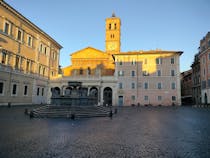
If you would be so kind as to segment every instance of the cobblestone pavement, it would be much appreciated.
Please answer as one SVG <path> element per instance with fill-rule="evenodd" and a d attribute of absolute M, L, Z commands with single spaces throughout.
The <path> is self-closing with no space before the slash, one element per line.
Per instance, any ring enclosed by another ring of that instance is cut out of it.
<path fill-rule="evenodd" d="M 0 107 L 0 158 L 116 158 L 166 158 L 210 158 L 210 108 L 172 107 L 136 107 L 122 108 L 118 109 L 118 113 L 111 118 L 96 118 L 69 120 L 71 119 L 32 119 L 24 115 L 24 107 L 14 107 L 10 108 Z"/>

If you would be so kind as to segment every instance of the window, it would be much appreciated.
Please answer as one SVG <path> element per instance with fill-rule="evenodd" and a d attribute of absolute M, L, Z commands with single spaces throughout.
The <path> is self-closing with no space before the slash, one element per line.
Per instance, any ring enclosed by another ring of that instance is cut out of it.
<path fill-rule="evenodd" d="M 136 61 L 134 60 L 132 60 L 131 65 L 136 65 Z"/>
<path fill-rule="evenodd" d="M 42 88 L 42 96 L 44 96 L 44 88 Z"/>
<path fill-rule="evenodd" d="M 39 52 L 42 52 L 43 44 L 41 43 L 39 47 Z"/>
<path fill-rule="evenodd" d="M 6 52 L 2 51 L 2 57 L 1 62 L 2 64 L 6 64 L 6 59 L 7 55 Z"/>
<path fill-rule="evenodd" d="M 208 42 L 208 46 L 210 47 L 210 39 Z"/>
<path fill-rule="evenodd" d="M 210 87 L 210 79 L 208 79 L 208 87 Z"/>
<path fill-rule="evenodd" d="M 171 64 L 174 64 L 175 63 L 175 59 L 173 58 L 171 58 Z"/>
<path fill-rule="evenodd" d="M 117 28 L 117 24 L 115 22 L 114 27 L 116 31 Z"/>
<path fill-rule="evenodd" d="M 30 70 L 30 62 L 31 61 L 27 60 L 26 65 L 26 71 L 29 72 Z"/>
<path fill-rule="evenodd" d="M 22 42 L 23 36 L 23 31 L 19 29 L 18 28 L 17 35 L 17 40 Z"/>
<path fill-rule="evenodd" d="M 28 86 L 26 84 L 24 87 L 24 96 L 27 96 L 28 92 Z"/>
<path fill-rule="evenodd" d="M 161 101 L 162 100 L 162 96 L 158 96 L 158 101 Z"/>
<path fill-rule="evenodd" d="M 131 86 L 132 89 L 135 89 L 135 83 L 132 83 Z"/>
<path fill-rule="evenodd" d="M 135 96 L 133 94 L 131 97 L 132 101 L 135 101 Z"/>
<path fill-rule="evenodd" d="M 175 76 L 175 70 L 171 70 L 171 76 Z"/>
<path fill-rule="evenodd" d="M 120 60 L 119 65 L 122 65 L 122 61 L 121 62 Z"/>
<path fill-rule="evenodd" d="M 118 70 L 118 76 L 124 76 L 124 71 L 120 70 L 119 72 Z"/>
<path fill-rule="evenodd" d="M 132 71 L 131 74 L 132 77 L 136 76 L 135 75 L 135 71 Z"/>
<path fill-rule="evenodd" d="M 12 89 L 12 95 L 17 95 L 17 84 L 13 84 Z"/>
<path fill-rule="evenodd" d="M 172 101 L 176 101 L 176 96 L 172 96 Z"/>
<path fill-rule="evenodd" d="M 157 86 L 158 89 L 162 89 L 162 84 L 160 83 L 158 83 Z"/>
<path fill-rule="evenodd" d="M 37 91 L 37 96 L 39 96 L 39 90 L 40 88 L 38 86 Z"/>
<path fill-rule="evenodd" d="M 45 67 L 43 67 L 43 77 L 45 74 Z"/>
<path fill-rule="evenodd" d="M 4 89 L 4 83 L 2 82 L 0 82 L 0 95 L 3 95 Z"/>
<path fill-rule="evenodd" d="M 148 83 L 146 81 L 144 84 L 144 89 L 148 89 Z"/>
<path fill-rule="evenodd" d="M 147 101 L 148 101 L 149 97 L 148 99 L 148 96 L 144 96 L 144 100 Z"/>
<path fill-rule="evenodd" d="M 27 43 L 29 47 L 32 47 L 32 36 L 28 35 L 27 38 Z"/>
<path fill-rule="evenodd" d="M 5 22 L 4 29 L 4 33 L 6 33 L 8 35 L 12 34 L 11 33 L 11 23 L 7 22 Z"/>
<path fill-rule="evenodd" d="M 206 88 L 206 81 L 202 81 L 202 86 L 201 84 L 203 90 L 204 89 Z"/>
<path fill-rule="evenodd" d="M 57 56 L 56 52 L 53 52 L 53 59 L 56 60 Z"/>
<path fill-rule="evenodd" d="M 114 34 L 111 34 L 110 37 L 113 38 L 114 38 Z"/>
<path fill-rule="evenodd" d="M 54 72 L 52 70 L 51 72 L 51 76 L 54 76 Z"/>
<path fill-rule="evenodd" d="M 171 89 L 175 89 L 176 88 L 176 84 L 174 83 L 175 82 L 171 83 Z"/>
<path fill-rule="evenodd" d="M 111 30 L 111 22 L 109 25 L 109 30 Z"/>
<path fill-rule="evenodd" d="M 47 47 L 44 47 L 44 54 L 47 55 Z"/>
<path fill-rule="evenodd" d="M 16 68 L 18 69 L 20 64 L 20 57 L 18 56 L 16 56 L 15 67 Z"/>
<path fill-rule="evenodd" d="M 39 74 L 41 74 L 41 72 L 42 66 L 39 66 Z"/>
<path fill-rule="evenodd" d="M 158 70 L 157 72 L 157 76 L 161 76 L 161 70 Z"/>
<path fill-rule="evenodd" d="M 121 83 L 119 83 L 119 89 L 123 89 L 123 84 Z"/>
<path fill-rule="evenodd" d="M 159 64 L 157 65 L 162 64 L 162 58 L 156 58 L 156 64 Z"/>

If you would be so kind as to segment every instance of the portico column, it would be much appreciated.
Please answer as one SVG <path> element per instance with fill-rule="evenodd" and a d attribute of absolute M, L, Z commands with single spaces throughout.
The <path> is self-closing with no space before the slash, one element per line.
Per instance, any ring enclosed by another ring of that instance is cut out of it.
<path fill-rule="evenodd" d="M 64 84 L 61 88 L 61 95 L 64 95 Z"/>
<path fill-rule="evenodd" d="M 91 95 L 90 94 L 90 87 L 88 85 L 87 89 L 88 87 L 88 91 L 87 96 Z"/>
<path fill-rule="evenodd" d="M 100 100 L 101 94 L 101 87 L 99 85 L 98 90 L 98 99 L 97 97 L 98 103 L 100 103 L 101 99 Z"/>
<path fill-rule="evenodd" d="M 101 86 L 100 91 L 101 91 L 100 98 L 100 103 L 102 106 L 104 101 L 103 96 L 103 88 Z"/>

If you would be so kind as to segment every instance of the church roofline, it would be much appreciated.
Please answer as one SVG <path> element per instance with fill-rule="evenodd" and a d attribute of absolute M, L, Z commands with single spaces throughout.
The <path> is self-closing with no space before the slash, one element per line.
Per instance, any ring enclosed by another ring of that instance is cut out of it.
<path fill-rule="evenodd" d="M 89 46 L 87 47 L 86 47 L 77 51 L 74 52 L 69 55 L 71 56 L 82 51 L 86 49 L 92 49 L 100 52 L 105 54 L 107 53 L 103 51 Z"/>

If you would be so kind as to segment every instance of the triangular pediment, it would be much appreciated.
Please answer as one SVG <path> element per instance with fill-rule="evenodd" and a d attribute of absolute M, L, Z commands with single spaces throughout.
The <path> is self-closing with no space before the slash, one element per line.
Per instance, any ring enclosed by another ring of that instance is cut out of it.
<path fill-rule="evenodd" d="M 85 48 L 76 52 L 75 52 L 71 54 L 72 59 L 83 59 L 81 58 L 85 59 L 83 58 L 88 59 L 94 59 L 92 58 L 97 59 L 108 58 L 108 54 L 102 51 L 91 47 L 86 47 L 88 48 Z"/>

